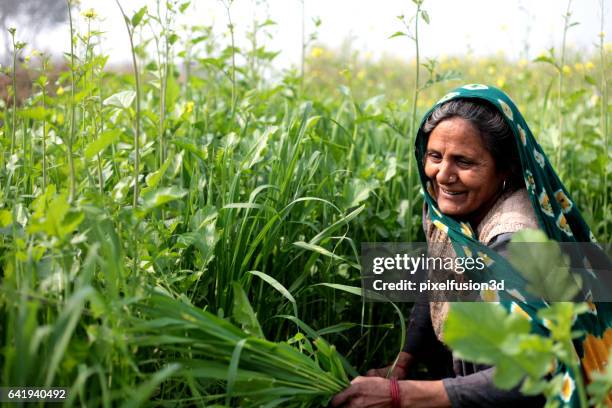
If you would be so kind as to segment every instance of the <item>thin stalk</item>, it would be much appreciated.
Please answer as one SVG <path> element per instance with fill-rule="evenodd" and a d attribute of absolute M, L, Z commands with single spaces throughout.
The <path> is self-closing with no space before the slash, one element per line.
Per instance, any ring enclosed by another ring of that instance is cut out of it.
<path fill-rule="evenodd" d="M 15 151 L 15 131 L 17 116 L 17 78 L 16 80 L 17 72 L 17 50 L 15 47 L 15 39 L 13 36 L 13 72 L 11 72 L 11 76 L 13 85 L 13 109 L 11 109 L 11 156 Z"/>
<path fill-rule="evenodd" d="M 166 101 L 167 87 L 169 52 L 169 44 L 168 37 L 169 21 L 168 10 L 166 7 L 166 14 L 164 19 L 162 19 L 161 10 L 161 1 L 157 0 L 157 17 L 160 24 L 162 24 L 163 47 L 163 52 L 160 52 L 159 45 L 159 40 L 156 35 L 156 43 L 158 59 L 158 73 L 160 80 L 159 116 L 158 129 L 159 161 L 159 167 L 161 167 L 165 160 L 164 141 L 166 109 Z"/>
<path fill-rule="evenodd" d="M 137 61 L 133 38 L 133 31 L 128 19 L 119 1 L 120 0 L 115 0 L 123 16 L 127 31 L 130 43 L 130 48 L 132 57 L 133 69 L 135 78 L 136 96 L 136 109 L 134 143 L 135 154 L 134 175 L 133 206 L 135 210 L 138 204 L 139 190 L 138 180 L 139 178 L 139 157 L 140 121 L 141 112 L 140 107 L 141 92 L 140 85 L 140 78 Z"/>
<path fill-rule="evenodd" d="M 47 155 L 46 148 L 47 130 L 47 126 L 46 115 L 43 118 L 43 127 L 42 150 L 42 165 L 43 187 L 43 192 L 46 191 L 47 181 Z M 41 82 L 42 101 L 42 105 L 43 111 L 46 111 L 46 87 L 47 83 L 46 78 L 42 84 Z M 46 60 L 43 59 L 43 76 L 47 77 L 46 76 Z"/>
<path fill-rule="evenodd" d="M 235 43 L 234 26 L 232 22 L 230 8 L 233 0 L 227 0 L 228 3 L 224 2 L 228 20 L 228 27 L 230 31 L 231 47 L 232 64 L 231 71 L 232 92 L 231 107 L 231 117 L 233 118 L 235 112 L 236 98 L 236 79 L 235 74 L 236 70 L 235 53 Z"/>
<path fill-rule="evenodd" d="M 15 131 L 16 127 L 16 114 L 17 104 L 16 95 L 17 91 L 16 82 L 16 67 L 17 51 L 17 47 L 15 41 L 14 32 L 15 31 L 11 32 L 12 36 L 13 49 L 12 68 L 12 94 L 13 104 L 11 112 L 12 125 L 11 126 L 11 155 L 14 154 L 16 133 Z"/>
<path fill-rule="evenodd" d="M 415 32 L 414 39 L 416 56 L 415 77 L 415 83 L 413 95 L 413 99 L 410 128 L 408 137 L 409 143 L 409 147 L 412 146 L 413 137 L 416 137 L 416 122 L 417 104 L 420 90 L 419 86 L 420 78 L 420 60 L 419 37 L 418 25 L 422 2 L 417 2 L 417 10 L 415 16 Z M 407 211 L 408 217 L 408 230 L 411 235 L 413 227 L 412 222 L 413 201 L 412 194 L 413 162 L 413 154 L 409 153 L 408 162 L 408 207 Z"/>
<path fill-rule="evenodd" d="M 565 61 L 566 43 L 567 33 L 570 27 L 571 5 L 572 0 L 568 0 L 566 12 L 564 16 L 564 26 L 561 49 L 561 56 L 558 80 L 558 115 L 559 137 L 559 142 L 556 154 L 556 168 L 558 169 L 561 163 L 561 157 L 563 146 L 563 128 L 564 124 L 563 119 L 562 104 L 562 98 L 564 79 L 563 69 L 565 65 Z"/>
<path fill-rule="evenodd" d="M 304 79 L 305 63 L 306 42 L 305 33 L 305 0 L 300 0 L 302 8 L 301 35 L 302 44 L 301 45 L 301 68 L 300 72 L 301 82 L 302 84 Z"/>
<path fill-rule="evenodd" d="M 98 182 L 98 189 L 100 194 L 104 193 L 103 192 L 103 177 L 101 160 L 101 156 L 99 152 L 96 155 Z M 90 59 L 93 60 L 94 55 L 93 47 L 90 43 L 91 31 L 91 19 L 88 19 L 88 23 L 87 46 L 86 51 L 90 58 L 85 58 L 89 61 Z M 96 119 L 97 115 L 96 109 L 96 105 L 92 104 L 93 115 L 92 116 L 92 128 L 94 133 L 93 138 L 94 140 L 98 139 L 100 132 Z M 96 77 L 96 65 L 92 60 L 91 67 L 91 81 L 93 82 Z M 93 92 L 91 89 L 90 94 L 90 100 L 94 101 L 93 100 Z M 102 125 L 103 121 L 100 113 L 100 125 Z M 98 87 L 98 92 L 101 92 L 101 86 Z M 102 100 L 101 95 L 100 96 L 100 100 Z"/>
<path fill-rule="evenodd" d="M 600 110 L 600 126 L 604 141 L 604 158 L 610 158 L 608 136 L 608 94 L 606 72 L 606 63 L 604 43 L 604 1 L 600 0 L 600 9 L 601 15 L 600 24 L 599 45 L 601 78 L 600 79 L 600 91 L 601 95 Z M 608 173 L 606 170 L 607 160 L 602 160 L 602 171 L 604 178 L 603 210 L 604 214 L 608 214 Z M 608 223 L 604 222 L 604 237 L 608 237 Z"/>
<path fill-rule="evenodd" d="M 69 194 L 70 201 L 73 201 L 76 195 L 76 189 L 75 172 L 72 147 L 73 149 L 73 144 L 75 129 L 76 114 L 75 103 L 75 87 L 76 83 L 75 72 L 75 63 L 74 50 L 75 42 L 72 15 L 72 0 L 67 0 L 68 12 L 69 14 L 71 53 L 70 57 L 71 61 L 71 100 L 70 107 L 71 113 L 70 128 L 67 145 L 70 176 L 70 196 Z"/>

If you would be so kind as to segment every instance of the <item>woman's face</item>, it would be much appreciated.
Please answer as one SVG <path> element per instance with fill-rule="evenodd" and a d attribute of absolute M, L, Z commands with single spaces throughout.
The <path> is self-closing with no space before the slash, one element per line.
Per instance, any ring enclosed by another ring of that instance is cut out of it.
<path fill-rule="evenodd" d="M 455 117 L 440 122 L 430 134 L 424 159 L 425 172 L 432 184 L 434 196 L 441 212 L 447 215 L 465 218 L 477 224 L 491 207 L 501 191 L 504 175 L 498 174 L 493 157 L 484 145 L 477 128 L 465 119 Z"/>

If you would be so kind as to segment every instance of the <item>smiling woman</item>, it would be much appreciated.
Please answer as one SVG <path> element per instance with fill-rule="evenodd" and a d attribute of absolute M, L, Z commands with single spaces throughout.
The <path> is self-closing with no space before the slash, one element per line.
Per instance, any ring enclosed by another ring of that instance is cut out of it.
<path fill-rule="evenodd" d="M 435 257 L 471 257 L 474 253 L 486 260 L 486 277 L 506 281 L 504 289 L 480 294 L 481 300 L 498 302 L 512 313 L 517 313 L 530 321 L 535 331 L 546 330 L 544 322 L 538 318 L 538 302 L 525 301 L 529 294 L 519 272 L 505 260 L 506 246 L 514 233 L 523 229 L 542 229 L 549 238 L 562 242 L 590 242 L 592 234 L 511 99 L 498 89 L 478 84 L 470 84 L 454 90 L 446 95 L 426 114 L 416 135 L 415 150 L 421 182 L 425 191 L 423 226 L 428 245 L 428 255 Z M 354 407 L 461 407 L 542 406 L 546 400 L 541 395 L 531 396 L 522 395 L 519 386 L 509 390 L 498 389 L 493 382 L 494 367 L 465 361 L 446 347 L 444 329 L 449 310 L 448 293 L 440 290 L 415 304 L 410 317 L 406 345 L 393 365 L 380 369 L 369 370 L 366 377 L 357 377 L 350 387 L 334 398 L 333 406 Z M 599 314 L 577 320 L 577 328 L 599 335 L 610 325 L 605 309 L 597 306 Z M 474 278 L 457 270 L 436 270 L 429 268 L 429 279 L 438 280 Z M 409 375 L 416 361 L 428 365 L 429 380 L 424 382 Z M 579 399 L 571 386 L 566 386 L 568 391 L 555 396 L 561 402 L 576 406 Z M 559 364 L 551 375 L 562 373 L 571 385 L 581 374 Z M 473 304 L 474 319 L 479 319 L 478 304 Z M 581 354 L 582 346 L 575 348 Z"/>

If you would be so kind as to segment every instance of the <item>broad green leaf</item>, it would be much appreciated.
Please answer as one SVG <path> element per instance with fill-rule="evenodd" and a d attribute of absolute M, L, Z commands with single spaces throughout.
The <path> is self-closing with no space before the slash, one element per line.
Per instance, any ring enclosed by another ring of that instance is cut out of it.
<path fill-rule="evenodd" d="M 580 275 L 574 275 L 569 272 L 569 263 L 567 257 L 562 252 L 557 242 L 548 239 L 543 231 L 527 229 L 514 234 L 508 248 L 508 259 L 511 263 L 527 281 L 527 291 L 535 296 L 554 302 L 565 301 L 572 301 L 579 292 L 582 286 L 582 281 Z"/>
<path fill-rule="evenodd" d="M 357 178 L 352 178 L 349 182 L 345 184 L 343 196 L 344 198 L 346 208 L 351 208 L 357 206 L 362 202 L 368 199 L 372 191 L 377 188 L 379 184 L 377 180 L 365 180 Z"/>
<path fill-rule="evenodd" d="M 250 169 L 257 163 L 263 160 L 262 153 L 266 147 L 270 136 L 278 130 L 278 126 L 274 126 L 266 129 L 262 134 L 255 138 L 244 158 L 241 165 L 242 170 Z"/>
<path fill-rule="evenodd" d="M 172 161 L 171 157 L 167 159 L 157 171 L 150 173 L 146 176 L 145 181 L 147 187 L 152 188 L 156 188 L 167 170 L 169 166 Z"/>
<path fill-rule="evenodd" d="M 180 199 L 187 195 L 188 191 L 179 187 L 176 186 L 166 187 L 151 191 L 143 195 L 143 207 L 146 211 L 160 206 L 165 204 L 169 202 L 175 201 Z"/>
<path fill-rule="evenodd" d="M 136 92 L 132 90 L 128 90 L 126 91 L 122 91 L 114 94 L 104 100 L 103 104 L 106 106 L 111 106 L 123 109 L 129 108 L 132 104 L 136 96 Z"/>
<path fill-rule="evenodd" d="M 116 129 L 110 129 L 105 131 L 96 139 L 90 143 L 88 145 L 85 150 L 85 156 L 88 160 L 92 158 L 102 151 L 118 139 L 120 135 L 120 131 Z"/>
<path fill-rule="evenodd" d="M 493 381 L 500 387 L 506 389 L 516 386 L 526 375 L 536 379 L 545 375 L 550 367 L 550 363 L 554 357 L 552 339 L 530 334 L 530 322 L 521 314 L 515 313 L 509 314 L 501 305 L 493 303 L 452 303 L 444 328 L 444 341 L 450 346 L 457 357 L 477 363 L 494 365 L 496 369 Z"/>
<path fill-rule="evenodd" d="M 132 16 L 131 21 L 132 27 L 135 27 L 139 25 L 145 15 L 147 11 L 147 6 L 144 6 L 141 8 Z"/>
<path fill-rule="evenodd" d="M 249 334 L 263 339 L 264 337 L 260 324 L 244 290 L 238 282 L 232 282 L 234 304 L 233 305 L 233 317 L 236 322 L 239 323 L 244 331 Z"/>

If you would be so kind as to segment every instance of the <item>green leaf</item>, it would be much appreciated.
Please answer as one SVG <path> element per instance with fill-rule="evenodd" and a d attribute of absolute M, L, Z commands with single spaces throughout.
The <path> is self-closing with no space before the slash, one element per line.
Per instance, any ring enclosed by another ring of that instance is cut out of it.
<path fill-rule="evenodd" d="M 165 103 L 167 112 L 172 112 L 177 104 L 178 99 L 180 95 L 180 87 L 175 78 L 174 75 L 169 75 L 167 78 Z"/>
<path fill-rule="evenodd" d="M 496 369 L 494 377 L 495 384 L 501 388 L 506 389 L 514 387 L 527 375 L 533 378 L 538 379 L 546 374 L 553 358 L 553 343 L 551 339 L 530 334 L 530 322 L 523 315 L 516 313 L 509 314 L 501 305 L 493 303 L 452 303 L 444 328 L 444 340 L 452 348 L 455 355 L 460 358 L 477 363 L 495 365 Z"/>
<path fill-rule="evenodd" d="M 262 279 L 269 284 L 280 293 L 293 304 L 294 316 L 297 317 L 298 313 L 297 304 L 294 297 L 292 295 L 281 283 L 271 276 L 265 273 L 258 271 L 247 271 L 251 274 L 257 276 Z"/>
<path fill-rule="evenodd" d="M 389 39 L 397 37 L 405 36 L 409 36 L 405 33 L 400 31 L 398 31 L 396 32 L 389 37 Z"/>
<path fill-rule="evenodd" d="M 160 168 L 156 171 L 151 173 L 146 176 L 145 180 L 146 186 L 152 189 L 156 188 L 163 177 L 169 166 L 172 161 L 172 157 L 166 159 Z M 146 193 L 143 189 L 143 194 Z"/>
<path fill-rule="evenodd" d="M 4 210 L 0 211 L 0 227 L 4 228 L 12 224 L 13 220 L 11 211 L 7 210 Z"/>
<path fill-rule="evenodd" d="M 236 322 L 239 323 L 244 331 L 249 334 L 260 338 L 264 338 L 262 330 L 255 313 L 242 286 L 237 282 L 232 282 L 234 304 L 233 305 L 233 317 Z"/>
<path fill-rule="evenodd" d="M 191 2 L 189 1 L 183 2 L 185 3 L 180 4 L 179 9 L 180 13 L 184 13 L 190 5 Z"/>
<path fill-rule="evenodd" d="M 569 270 L 569 263 L 567 256 L 563 254 L 557 242 L 548 239 L 542 230 L 521 230 L 512 236 L 512 240 L 508 247 L 508 259 L 512 265 L 527 281 L 527 291 L 535 296 L 551 302 L 570 301 L 580 292 L 582 285 L 581 277 L 575 274 L 571 274 Z"/>
<path fill-rule="evenodd" d="M 178 200 L 184 197 L 189 191 L 176 186 L 172 186 L 150 191 L 143 195 L 143 208 L 146 210 L 150 210 L 170 202 Z"/>
<path fill-rule="evenodd" d="M 301 241 L 297 241 L 292 244 L 300 248 L 315 252 L 327 257 L 343 262 L 348 262 L 343 258 L 318 245 L 308 243 Z"/>
<path fill-rule="evenodd" d="M 596 86 L 597 86 L 597 82 L 596 81 L 593 77 L 589 75 L 585 75 L 584 77 L 585 81 L 591 85 Z"/>
<path fill-rule="evenodd" d="M 226 403 L 229 407 L 230 403 L 230 398 L 232 397 L 237 376 L 238 368 L 242 351 L 248 339 L 246 338 L 238 341 L 232 353 L 232 355 L 228 369 L 227 382 L 227 390 Z"/>
<path fill-rule="evenodd" d="M 102 151 L 110 145 L 117 140 L 120 135 L 120 131 L 116 129 L 105 130 L 97 139 L 88 144 L 85 150 L 85 156 L 88 160 L 92 158 Z"/>
<path fill-rule="evenodd" d="M 18 116 L 22 118 L 43 121 L 41 120 L 49 119 L 51 115 L 51 111 L 47 109 L 40 107 L 34 107 L 28 108 L 18 110 Z"/>
<path fill-rule="evenodd" d="M 144 6 L 132 16 L 131 21 L 132 26 L 134 27 L 138 26 L 141 22 L 144 16 L 147 11 L 147 6 Z"/>
<path fill-rule="evenodd" d="M 103 101 L 103 105 L 107 106 L 111 106 L 119 108 L 125 109 L 129 108 L 132 104 L 136 96 L 136 92 L 132 90 L 125 91 L 119 92 L 112 95 Z"/>
<path fill-rule="evenodd" d="M 428 14 L 425 10 L 421 10 L 421 16 L 425 23 L 429 24 L 430 22 L 430 18 Z"/>
<path fill-rule="evenodd" d="M 156 372 L 146 381 L 133 390 L 131 394 L 131 398 L 123 403 L 120 407 L 124 408 L 142 406 L 151 396 L 163 381 L 173 376 L 181 368 L 180 364 L 173 363 Z"/>
<path fill-rule="evenodd" d="M 343 195 L 346 207 L 346 208 L 350 208 L 354 207 L 358 205 L 369 198 L 371 192 L 379 186 L 378 180 L 365 180 L 357 178 L 352 178 L 349 182 L 345 184 Z"/>
<path fill-rule="evenodd" d="M 246 170 L 252 168 L 254 165 L 263 160 L 262 153 L 266 147 L 269 139 L 271 135 L 272 135 L 278 130 L 278 126 L 272 126 L 267 128 L 264 132 L 258 136 L 255 136 L 251 145 L 242 162 L 241 167 L 242 170 Z"/>

